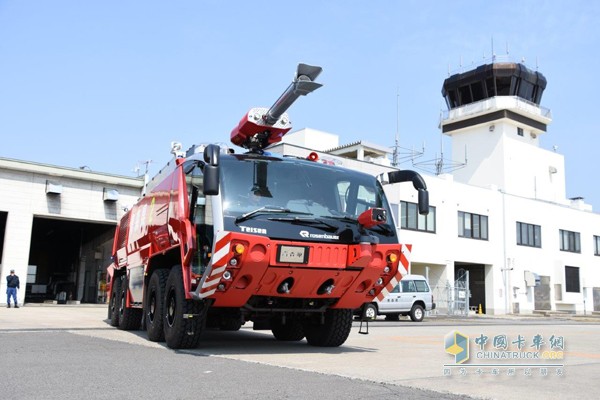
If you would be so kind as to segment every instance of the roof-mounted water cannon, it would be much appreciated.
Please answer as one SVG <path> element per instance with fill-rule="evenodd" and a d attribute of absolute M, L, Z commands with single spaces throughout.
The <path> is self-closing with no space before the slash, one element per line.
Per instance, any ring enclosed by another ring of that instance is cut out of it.
<path fill-rule="evenodd" d="M 300 63 L 297 68 L 296 75 L 293 81 L 285 91 L 269 109 L 260 107 L 251 109 L 231 132 L 231 142 L 236 145 L 243 147 L 252 151 L 260 151 L 269 145 L 281 141 L 282 138 L 292 127 L 286 111 L 298 98 L 312 92 L 323 85 L 314 81 L 322 71 L 321 67 L 304 64 Z"/>

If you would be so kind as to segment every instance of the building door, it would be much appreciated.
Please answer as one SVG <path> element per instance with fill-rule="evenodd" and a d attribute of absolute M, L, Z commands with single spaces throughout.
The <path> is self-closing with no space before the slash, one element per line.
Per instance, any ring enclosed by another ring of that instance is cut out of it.
<path fill-rule="evenodd" d="M 4 238 L 6 226 L 7 217 L 8 213 L 4 212 L 0 212 L 0 267 L 2 264 L 2 258 L 3 252 Z"/>
<path fill-rule="evenodd" d="M 594 287 L 593 290 L 593 310 L 596 311 L 600 311 L 600 287 Z"/>
<path fill-rule="evenodd" d="M 551 310 L 550 291 L 550 276 L 540 276 L 540 284 L 534 288 L 534 310 Z"/>
<path fill-rule="evenodd" d="M 95 284 L 96 269 L 105 269 L 110 262 L 110 254 L 106 254 L 106 259 L 96 260 L 93 253 L 98 252 L 103 257 L 105 252 L 101 250 L 101 244 L 114 234 L 115 225 L 109 224 L 95 223 L 87 221 L 77 221 L 34 216 L 33 223 L 29 259 L 29 264 L 33 273 L 27 284 L 25 295 L 25 302 L 41 302 L 45 300 L 56 300 L 60 302 L 71 300 L 96 302 Z M 95 288 L 88 288 L 90 295 L 85 298 L 86 284 L 89 280 Z M 88 263 L 93 271 L 86 280 L 86 272 Z M 101 263 L 98 268 L 94 263 Z"/>
<path fill-rule="evenodd" d="M 475 309 L 477 312 L 481 306 L 482 313 L 486 314 L 486 305 L 485 266 L 482 264 L 476 264 L 456 262 L 455 267 L 454 276 L 457 277 L 463 276 L 465 271 L 469 271 L 469 290 L 471 297 L 469 301 L 470 307 Z"/>

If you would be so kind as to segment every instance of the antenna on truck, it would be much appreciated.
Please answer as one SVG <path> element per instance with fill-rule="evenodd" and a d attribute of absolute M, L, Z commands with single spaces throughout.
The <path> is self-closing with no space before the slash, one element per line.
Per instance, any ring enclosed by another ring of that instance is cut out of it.
<path fill-rule="evenodd" d="M 244 116 L 236 127 L 231 131 L 231 143 L 250 150 L 252 152 L 257 152 L 261 153 L 264 148 L 274 143 L 281 141 L 282 137 L 292 128 L 291 123 L 286 113 L 287 109 L 300 97 L 312 92 L 323 85 L 314 81 L 322 71 L 321 67 L 300 63 L 297 68 L 295 78 L 285 91 L 269 109 L 263 108 L 253 108 Z"/>

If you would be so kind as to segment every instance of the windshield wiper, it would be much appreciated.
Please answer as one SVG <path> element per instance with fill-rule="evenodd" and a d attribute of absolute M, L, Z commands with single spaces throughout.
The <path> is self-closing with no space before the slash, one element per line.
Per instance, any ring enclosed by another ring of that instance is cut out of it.
<path fill-rule="evenodd" d="M 292 214 L 313 215 L 307 212 L 294 211 L 287 208 L 282 207 L 270 206 L 264 206 L 239 216 L 235 220 L 235 222 L 238 223 L 245 221 L 259 214 L 282 213 Z"/>
<path fill-rule="evenodd" d="M 322 215 L 319 217 L 333 219 L 344 222 L 357 223 L 358 223 L 358 219 L 354 217 L 347 215 Z"/>
<path fill-rule="evenodd" d="M 377 225 L 367 229 L 374 230 L 379 230 L 383 234 L 387 236 L 393 236 L 395 231 L 391 228 L 389 224 L 380 224 L 382 225 Z M 345 222 L 354 223 L 358 223 L 358 219 L 352 216 L 346 215 L 340 216 L 320 216 L 324 218 L 329 218 Z"/>
<path fill-rule="evenodd" d="M 328 223 L 320 219 L 312 218 L 288 217 L 272 217 L 268 220 L 277 221 L 284 221 L 299 225 L 321 226 L 327 228 L 324 230 L 328 230 L 335 233 L 339 228 L 338 226 Z"/>

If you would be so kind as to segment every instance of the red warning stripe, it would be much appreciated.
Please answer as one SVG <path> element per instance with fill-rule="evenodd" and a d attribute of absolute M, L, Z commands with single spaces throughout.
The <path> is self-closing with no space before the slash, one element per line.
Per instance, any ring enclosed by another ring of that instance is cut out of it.
<path fill-rule="evenodd" d="M 400 262 L 396 273 L 389 282 L 376 297 L 377 301 L 382 301 L 396 286 L 400 281 L 404 275 L 408 274 L 409 269 L 410 265 L 410 257 L 412 246 L 411 244 L 406 244 L 408 245 L 401 244 L 401 249 Z"/>
<path fill-rule="evenodd" d="M 201 289 L 198 297 L 205 298 L 215 293 L 218 284 L 226 268 L 231 242 L 231 233 L 229 232 L 222 231 L 217 233 L 217 237 L 213 249 L 211 261 L 204 274 L 201 283 Z"/>

